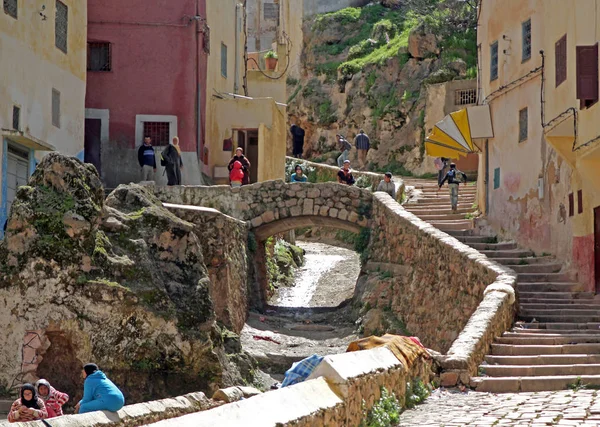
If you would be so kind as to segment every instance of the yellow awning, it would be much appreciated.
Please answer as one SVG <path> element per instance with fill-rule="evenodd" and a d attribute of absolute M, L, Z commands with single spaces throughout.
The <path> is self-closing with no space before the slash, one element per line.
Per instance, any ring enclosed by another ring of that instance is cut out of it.
<path fill-rule="evenodd" d="M 477 147 L 473 142 L 473 138 L 489 137 L 493 137 L 491 126 L 491 119 L 489 113 L 489 106 L 474 106 L 451 113 L 435 125 L 433 131 L 427 137 L 425 143 L 425 148 L 426 152 L 429 156 L 436 157 L 457 158 L 475 152 L 479 151 Z M 470 115 L 477 116 L 482 123 L 471 123 Z"/>

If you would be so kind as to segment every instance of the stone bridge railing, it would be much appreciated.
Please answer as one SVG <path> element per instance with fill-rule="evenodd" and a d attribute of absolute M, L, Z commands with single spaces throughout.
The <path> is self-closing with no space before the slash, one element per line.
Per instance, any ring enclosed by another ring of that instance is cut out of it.
<path fill-rule="evenodd" d="M 165 204 L 201 206 L 216 209 L 227 215 L 247 222 L 258 240 L 263 240 L 275 234 L 306 226 L 327 226 L 357 232 L 363 227 L 369 227 L 373 194 L 369 191 L 336 183 L 303 183 L 289 184 L 282 181 L 268 181 L 238 188 L 232 188 L 228 186 L 201 186 L 155 187 L 155 194 Z"/>

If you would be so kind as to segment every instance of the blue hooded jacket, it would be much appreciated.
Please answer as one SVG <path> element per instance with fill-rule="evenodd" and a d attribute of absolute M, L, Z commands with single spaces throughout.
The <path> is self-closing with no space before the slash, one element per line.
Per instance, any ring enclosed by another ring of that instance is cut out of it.
<path fill-rule="evenodd" d="M 81 406 L 80 413 L 89 412 L 96 410 L 106 410 L 115 412 L 121 409 L 124 404 L 124 397 L 122 393 L 112 381 L 108 379 L 102 371 L 99 370 L 87 376 L 84 383 L 84 394 L 83 398 L 80 402 Z"/>

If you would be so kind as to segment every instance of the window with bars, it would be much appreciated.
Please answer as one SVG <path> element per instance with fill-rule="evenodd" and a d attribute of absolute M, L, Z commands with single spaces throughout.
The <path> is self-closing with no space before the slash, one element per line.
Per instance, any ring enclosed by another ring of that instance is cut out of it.
<path fill-rule="evenodd" d="M 88 58 L 87 71 L 97 71 L 102 72 L 111 71 L 111 44 L 107 42 L 88 42 Z"/>
<path fill-rule="evenodd" d="M 466 105 L 475 104 L 477 100 L 477 93 L 476 89 L 467 89 L 463 90 L 455 90 L 455 105 Z"/>
<path fill-rule="evenodd" d="M 68 6 L 63 3 L 59 0 L 56 0 L 55 28 L 55 46 L 66 54 L 68 50 Z"/>
<path fill-rule="evenodd" d="M 13 130 L 20 130 L 20 116 L 21 108 L 17 106 L 13 106 L 12 126 Z"/>
<path fill-rule="evenodd" d="M 8 15 L 16 19 L 18 18 L 18 0 L 3 0 L 3 4 L 4 12 Z"/>
<path fill-rule="evenodd" d="M 490 81 L 495 81 L 498 77 L 498 43 L 496 40 L 490 47 Z"/>
<path fill-rule="evenodd" d="M 565 34 L 560 40 L 555 43 L 555 87 L 558 87 L 562 82 L 566 81 L 567 77 L 567 35 Z"/>
<path fill-rule="evenodd" d="M 529 109 L 525 108 L 519 111 L 519 142 L 523 142 L 523 141 L 527 140 L 528 136 L 528 110 Z"/>
<path fill-rule="evenodd" d="M 170 142 L 170 122 L 143 122 L 143 133 L 144 137 L 150 137 L 152 140 L 152 145 L 157 146 L 167 146 Z"/>
<path fill-rule="evenodd" d="M 588 108 L 597 102 L 599 97 L 598 78 L 598 43 L 594 45 L 588 46 L 577 46 L 576 51 L 577 97 L 580 101 L 580 109 Z"/>
<path fill-rule="evenodd" d="M 522 23 L 522 61 L 525 62 L 531 58 L 531 19 L 529 19 Z"/>
<path fill-rule="evenodd" d="M 279 5 L 275 3 L 265 3 L 263 7 L 264 7 L 263 12 L 263 16 L 265 20 L 278 20 L 279 18 Z"/>
<path fill-rule="evenodd" d="M 227 71 L 228 63 L 227 59 L 228 50 L 227 46 L 223 43 L 221 45 L 221 73 L 223 77 L 227 78 Z"/>
<path fill-rule="evenodd" d="M 60 128 L 61 122 L 61 116 L 60 105 L 61 95 L 59 91 L 55 89 L 52 89 L 52 103 L 51 107 L 52 119 L 52 123 L 54 127 Z"/>
<path fill-rule="evenodd" d="M 583 212 L 583 197 L 582 190 L 578 190 L 577 194 L 578 204 L 578 214 L 584 213 Z"/>

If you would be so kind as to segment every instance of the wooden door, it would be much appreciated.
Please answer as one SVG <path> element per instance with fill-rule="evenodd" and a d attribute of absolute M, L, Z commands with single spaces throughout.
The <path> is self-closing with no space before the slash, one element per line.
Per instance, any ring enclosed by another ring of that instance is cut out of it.
<path fill-rule="evenodd" d="M 595 242 L 594 246 L 595 260 L 595 279 L 596 293 L 600 293 L 600 206 L 594 209 L 594 236 Z"/>

